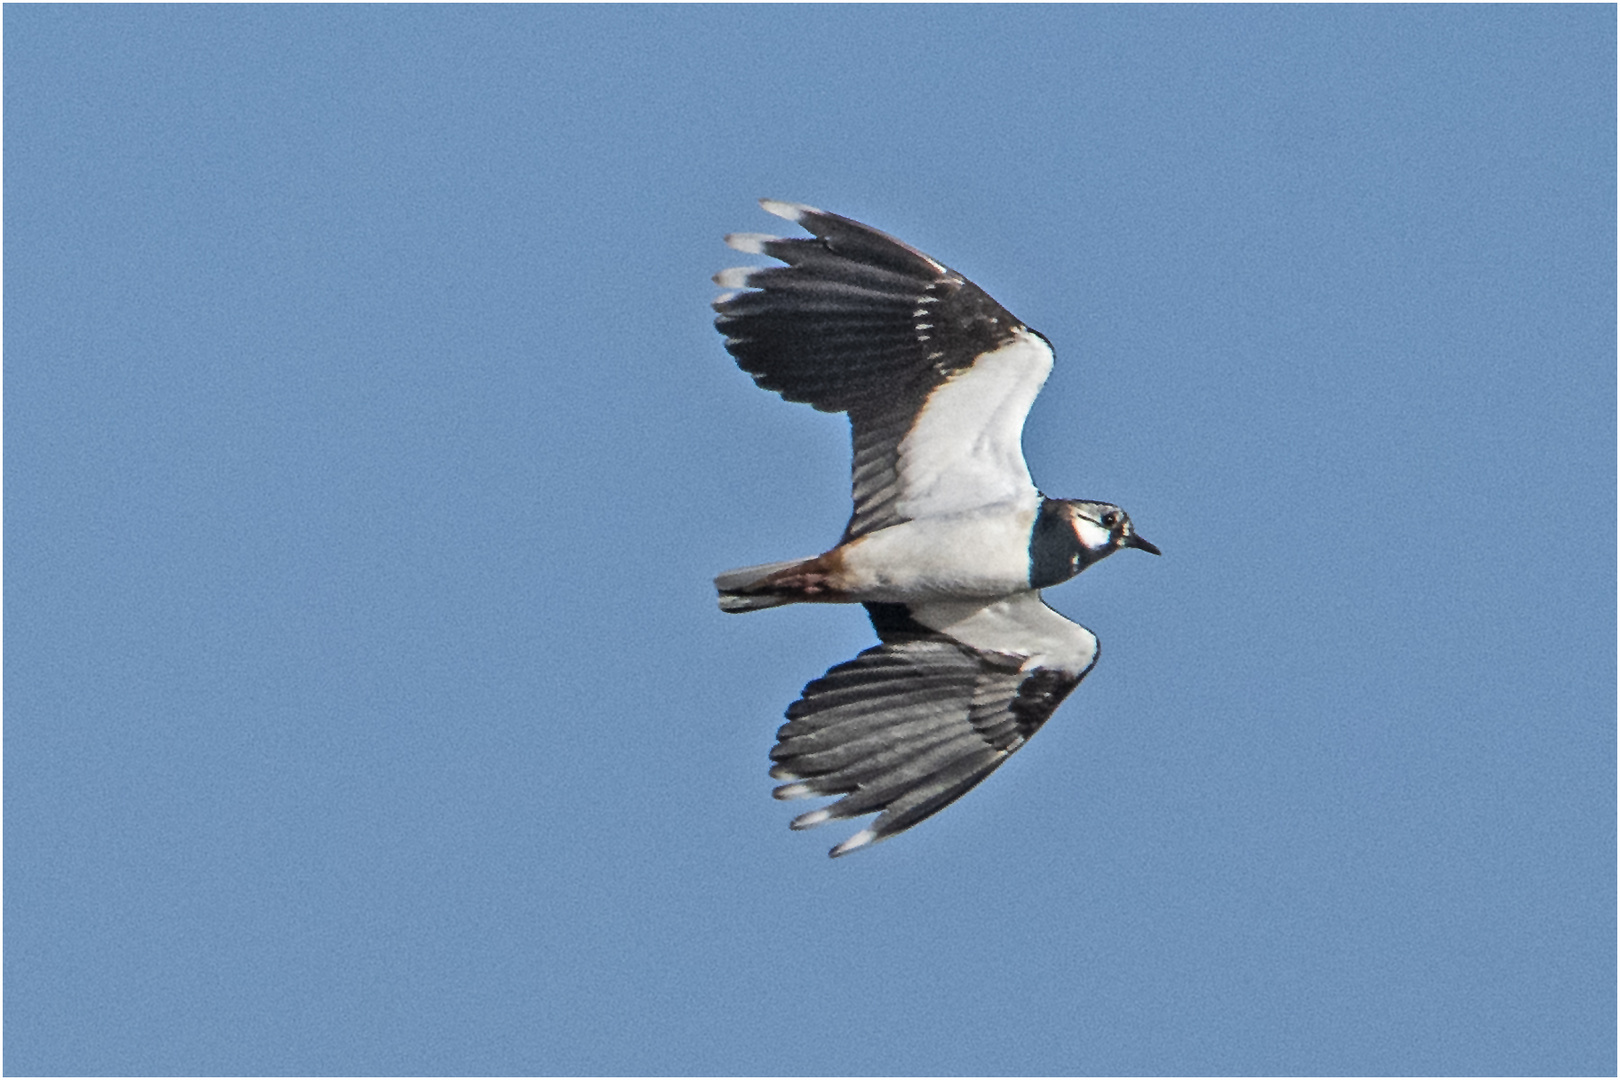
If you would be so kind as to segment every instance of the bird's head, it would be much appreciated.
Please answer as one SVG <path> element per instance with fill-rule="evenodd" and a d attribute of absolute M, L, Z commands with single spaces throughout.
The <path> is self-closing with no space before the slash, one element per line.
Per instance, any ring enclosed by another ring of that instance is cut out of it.
<path fill-rule="evenodd" d="M 1121 508 L 1112 504 L 1082 500 L 1069 500 L 1071 529 L 1084 552 L 1084 559 L 1087 565 L 1098 561 L 1117 550 L 1127 547 L 1139 549 L 1155 555 L 1162 554 L 1158 548 L 1137 534 L 1129 517 Z"/>

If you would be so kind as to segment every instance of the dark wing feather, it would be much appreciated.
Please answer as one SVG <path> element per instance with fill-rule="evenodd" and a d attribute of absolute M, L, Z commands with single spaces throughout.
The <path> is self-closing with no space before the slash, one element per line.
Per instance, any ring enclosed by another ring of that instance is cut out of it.
<path fill-rule="evenodd" d="M 931 392 L 953 374 L 970 367 L 977 356 L 1008 343 L 1024 325 L 964 276 L 888 235 L 847 218 L 806 207 L 765 201 L 765 209 L 801 224 L 813 237 L 783 239 L 747 234 L 727 237 L 734 248 L 779 259 L 787 266 L 725 271 L 715 281 L 738 290 L 715 300 L 716 324 L 736 362 L 763 388 L 826 412 L 848 412 L 852 422 L 854 511 L 845 534 L 846 540 L 905 520 L 893 506 L 900 493 L 898 470 L 899 445 Z"/>
<path fill-rule="evenodd" d="M 1050 669 L 1020 670 L 1021 657 L 973 648 L 913 621 L 903 604 L 867 604 L 883 643 L 832 669 L 806 687 L 801 698 L 789 707 L 773 753 L 773 776 L 794 781 L 776 790 L 778 799 L 842 794 L 840 801 L 796 818 L 794 828 L 806 828 L 827 821 L 881 812 L 869 827 L 831 851 L 834 856 L 906 830 L 955 801 L 995 770 L 1039 729 L 1083 676 Z"/>

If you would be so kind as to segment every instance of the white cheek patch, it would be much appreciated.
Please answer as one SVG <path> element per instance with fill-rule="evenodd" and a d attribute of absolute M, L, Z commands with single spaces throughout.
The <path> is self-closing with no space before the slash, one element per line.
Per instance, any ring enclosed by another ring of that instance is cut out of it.
<path fill-rule="evenodd" d="M 1097 523 L 1077 517 L 1072 519 L 1073 528 L 1077 538 L 1082 545 L 1089 550 L 1104 550 L 1111 546 L 1112 537 L 1110 532 Z"/>

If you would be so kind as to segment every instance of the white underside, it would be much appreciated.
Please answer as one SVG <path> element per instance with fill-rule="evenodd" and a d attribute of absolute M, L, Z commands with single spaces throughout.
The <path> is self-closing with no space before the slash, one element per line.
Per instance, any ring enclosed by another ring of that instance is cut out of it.
<path fill-rule="evenodd" d="M 920 518 L 948 514 L 998 503 L 1022 503 L 1036 495 L 1022 452 L 1021 435 L 1026 415 L 1052 369 L 1053 353 L 1040 337 L 1021 330 L 1013 342 L 978 358 L 972 366 L 934 389 L 899 448 L 899 474 L 903 490 L 895 509 L 906 518 Z"/>
<path fill-rule="evenodd" d="M 974 648 L 1023 657 L 1022 670 L 1038 668 L 1056 669 L 1075 676 L 1088 669 L 1096 658 L 1097 638 L 1089 631 L 1045 606 L 1037 591 L 1030 590 L 988 604 L 969 600 L 945 600 L 911 606 L 912 619 Z"/>
<path fill-rule="evenodd" d="M 993 599 L 1029 588 L 1029 538 L 1039 506 L 1039 495 L 1031 488 L 1026 498 L 948 515 L 905 522 L 865 535 L 843 547 L 842 588 L 853 600 L 888 602 L 911 602 L 954 597 Z"/>

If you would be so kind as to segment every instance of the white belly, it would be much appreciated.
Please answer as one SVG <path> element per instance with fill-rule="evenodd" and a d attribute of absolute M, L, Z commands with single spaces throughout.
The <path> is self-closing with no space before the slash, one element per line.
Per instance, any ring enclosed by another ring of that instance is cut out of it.
<path fill-rule="evenodd" d="M 1038 507 L 1001 504 L 962 513 L 906 522 L 864 536 L 842 548 L 841 591 L 857 601 L 902 602 L 948 598 L 1000 598 L 1029 588 L 1029 539 Z"/>

